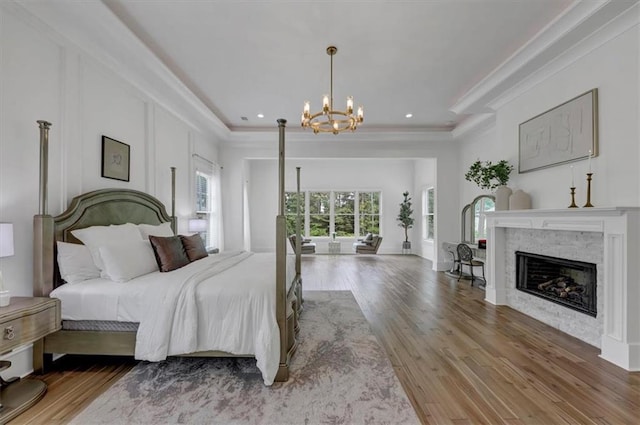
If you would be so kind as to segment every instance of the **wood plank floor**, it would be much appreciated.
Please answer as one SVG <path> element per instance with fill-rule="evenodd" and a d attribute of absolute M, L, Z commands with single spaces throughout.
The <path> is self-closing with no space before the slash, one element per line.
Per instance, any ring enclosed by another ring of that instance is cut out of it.
<path fill-rule="evenodd" d="M 415 256 L 389 255 L 356 256 L 352 255 L 317 255 L 303 257 L 304 290 L 349 290 L 353 292 L 374 333 L 387 352 L 401 382 L 422 422 L 426 424 L 640 424 L 640 373 L 629 373 L 599 358 L 599 350 L 509 308 L 484 303 L 484 290 L 432 271 L 430 262 Z M 11 423 L 65 423 L 133 366 L 133 360 L 68 357 L 52 372 L 43 376 L 50 388 L 44 399 Z"/>

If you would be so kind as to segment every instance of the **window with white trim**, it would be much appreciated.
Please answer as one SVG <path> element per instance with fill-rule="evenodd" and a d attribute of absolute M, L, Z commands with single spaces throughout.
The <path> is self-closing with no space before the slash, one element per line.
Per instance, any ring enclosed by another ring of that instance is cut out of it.
<path fill-rule="evenodd" d="M 302 234 L 308 237 L 329 237 L 334 231 L 337 237 L 350 237 L 363 236 L 367 233 L 380 234 L 380 207 L 381 191 L 303 191 L 301 194 Z M 296 199 L 296 192 L 285 192 L 285 211 L 288 231 L 291 235 L 295 231 L 296 209 L 295 201 Z"/>
<path fill-rule="evenodd" d="M 206 221 L 205 231 L 198 231 L 204 242 L 207 248 L 215 248 L 222 249 L 222 222 L 220 198 L 220 167 L 214 163 L 199 156 L 200 155 L 193 155 L 194 179 L 194 202 L 195 218 L 202 219 Z"/>
<path fill-rule="evenodd" d="M 423 240 L 431 241 L 434 239 L 435 229 L 435 189 L 432 187 L 423 189 L 422 198 L 422 236 Z"/>

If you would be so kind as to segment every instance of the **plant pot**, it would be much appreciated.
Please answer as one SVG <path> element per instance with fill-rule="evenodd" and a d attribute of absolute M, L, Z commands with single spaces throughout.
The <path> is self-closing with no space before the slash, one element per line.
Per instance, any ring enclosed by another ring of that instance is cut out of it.
<path fill-rule="evenodd" d="M 530 195 L 525 192 L 521 190 L 517 190 L 513 192 L 509 198 L 509 209 L 514 210 L 531 209 L 531 199 Z"/>
<path fill-rule="evenodd" d="M 496 188 L 495 197 L 495 211 L 509 210 L 509 198 L 513 191 L 507 186 L 503 185 Z"/>
<path fill-rule="evenodd" d="M 411 242 L 409 241 L 404 241 L 402 244 L 402 250 L 403 254 L 406 254 L 411 252 Z"/>

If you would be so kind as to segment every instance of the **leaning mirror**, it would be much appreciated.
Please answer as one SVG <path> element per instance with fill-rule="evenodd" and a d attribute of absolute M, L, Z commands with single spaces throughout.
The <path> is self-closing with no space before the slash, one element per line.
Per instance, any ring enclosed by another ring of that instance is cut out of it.
<path fill-rule="evenodd" d="M 486 239 L 487 235 L 487 229 L 486 225 L 487 221 L 486 212 L 495 211 L 495 197 L 491 195 L 482 195 L 475 198 L 471 205 L 471 209 L 473 214 L 472 229 L 472 238 L 471 242 L 475 244 L 480 239 Z"/>
<path fill-rule="evenodd" d="M 486 239 L 487 235 L 486 220 L 486 212 L 495 211 L 495 199 L 493 195 L 480 195 L 473 200 L 472 203 L 468 204 L 462 209 L 461 218 L 461 241 L 467 243 L 476 244 L 479 239 Z"/>
<path fill-rule="evenodd" d="M 467 204 L 462 210 L 461 217 L 461 242 L 468 243 L 472 243 L 472 222 L 473 218 L 471 212 L 472 212 L 471 208 L 471 204 Z"/>

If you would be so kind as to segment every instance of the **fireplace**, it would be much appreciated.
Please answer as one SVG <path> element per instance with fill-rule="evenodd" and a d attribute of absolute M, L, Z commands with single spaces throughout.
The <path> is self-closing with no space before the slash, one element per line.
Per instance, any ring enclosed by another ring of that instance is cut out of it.
<path fill-rule="evenodd" d="M 597 270 L 595 264 L 567 259 L 516 251 L 516 285 L 517 289 L 592 316 L 596 318 L 597 312 L 596 282 Z"/>

